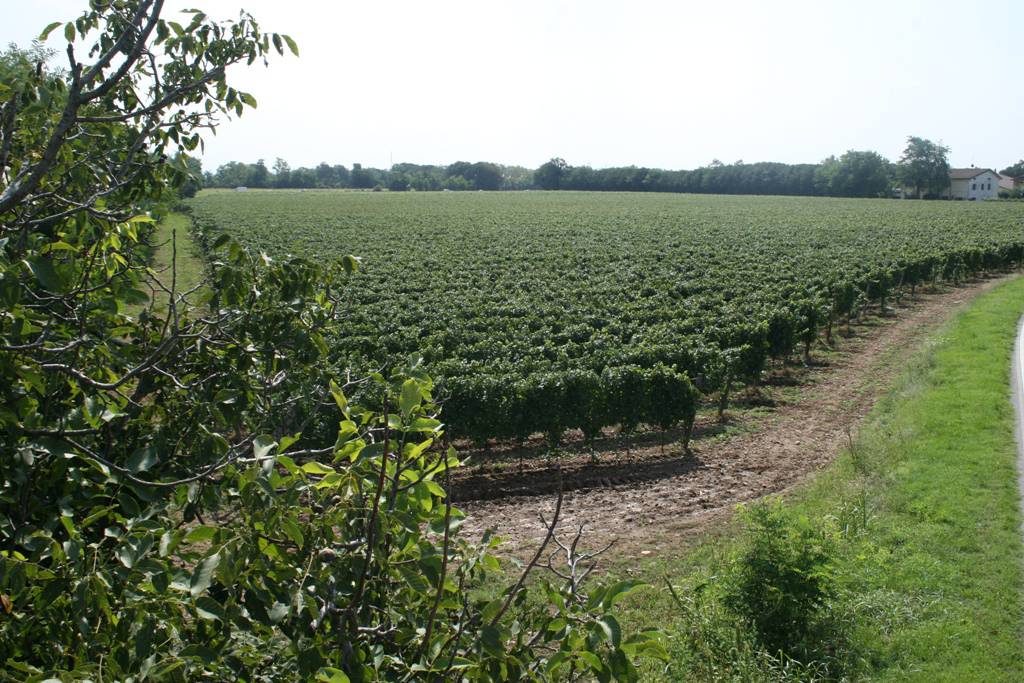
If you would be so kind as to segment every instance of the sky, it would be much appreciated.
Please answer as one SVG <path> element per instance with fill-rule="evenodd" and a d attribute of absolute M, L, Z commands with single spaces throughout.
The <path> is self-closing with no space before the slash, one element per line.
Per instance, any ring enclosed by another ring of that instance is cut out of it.
<path fill-rule="evenodd" d="M 264 29 L 292 35 L 302 54 L 231 71 L 236 86 L 255 95 L 260 106 L 207 137 L 203 165 L 208 171 L 229 160 L 286 159 L 293 167 L 343 163 L 386 168 L 397 162 L 447 164 L 461 159 L 536 167 L 555 155 L 572 164 L 599 167 L 626 165 L 686 169 L 721 161 L 813 163 L 850 149 L 870 149 L 896 161 L 911 134 L 949 145 L 951 165 L 1002 168 L 1024 158 L 1020 120 L 1024 99 L 1016 57 L 1024 35 L 1024 1 L 997 0 L 981 3 L 911 0 L 755 0 L 647 1 L 477 0 L 471 1 L 167 0 L 166 18 L 186 7 L 199 7 L 215 18 L 231 18 L 241 7 L 253 14 Z M 76 17 L 86 0 L 0 0 L 0 43 L 27 46 L 47 23 Z M 55 31 L 47 45 L 63 50 L 61 31 Z"/>

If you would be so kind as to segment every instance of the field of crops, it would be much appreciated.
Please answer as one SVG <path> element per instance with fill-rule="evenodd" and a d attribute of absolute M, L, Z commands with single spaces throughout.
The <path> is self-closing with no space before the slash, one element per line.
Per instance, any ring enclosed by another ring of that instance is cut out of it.
<path fill-rule="evenodd" d="M 490 437 L 520 439 L 541 431 L 553 441 L 568 427 L 592 436 L 605 426 L 690 424 L 699 393 L 726 401 L 731 390 L 758 382 L 768 360 L 799 353 L 868 303 L 881 305 L 936 280 L 954 282 L 974 274 L 1019 266 L 1024 255 L 1024 205 L 1013 203 L 938 202 L 608 193 L 367 193 L 328 191 L 204 192 L 190 202 L 200 231 L 222 231 L 271 255 L 292 253 L 320 260 L 352 253 L 363 258 L 363 271 L 352 279 L 343 331 L 331 343 L 340 365 L 365 370 L 421 353 L 446 400 L 445 417 L 457 434 L 481 441 Z"/>

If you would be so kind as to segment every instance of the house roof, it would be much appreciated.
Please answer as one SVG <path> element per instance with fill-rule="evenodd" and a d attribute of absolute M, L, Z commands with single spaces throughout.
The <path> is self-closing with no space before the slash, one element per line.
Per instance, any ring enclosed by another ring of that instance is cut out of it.
<path fill-rule="evenodd" d="M 952 180 L 965 179 L 970 179 L 987 172 L 992 172 L 988 169 L 980 168 L 968 168 L 964 169 L 950 169 L 949 175 Z"/>

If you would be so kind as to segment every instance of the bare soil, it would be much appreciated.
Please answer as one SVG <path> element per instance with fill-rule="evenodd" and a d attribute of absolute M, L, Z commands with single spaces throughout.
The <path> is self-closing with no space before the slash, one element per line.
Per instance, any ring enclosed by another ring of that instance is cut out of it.
<path fill-rule="evenodd" d="M 922 340 L 977 295 L 1014 275 L 1010 274 L 905 300 L 885 314 L 854 324 L 851 337 L 835 335 L 836 351 L 817 352 L 810 367 L 777 369 L 763 388 L 742 400 L 725 426 L 716 424 L 713 413 L 700 418 L 691 454 L 684 453 L 675 441 L 677 434 L 645 433 L 632 438 L 610 437 L 598 441 L 595 456 L 576 436 L 558 459 L 542 456 L 546 449 L 537 442 L 518 450 L 508 446 L 492 449 L 475 458 L 483 464 L 466 469 L 454 482 L 453 494 L 468 515 L 462 533 L 477 538 L 489 527 L 508 541 L 504 549 L 515 556 L 527 553 L 543 539 L 546 530 L 537 516 L 551 517 L 559 487 L 565 492 L 558 529 L 569 535 L 585 524 L 587 546 L 600 547 L 615 540 L 611 553 L 618 556 L 661 554 L 709 529 L 711 523 L 726 519 L 739 503 L 782 492 L 829 464 L 855 434 L 858 426 Z"/>

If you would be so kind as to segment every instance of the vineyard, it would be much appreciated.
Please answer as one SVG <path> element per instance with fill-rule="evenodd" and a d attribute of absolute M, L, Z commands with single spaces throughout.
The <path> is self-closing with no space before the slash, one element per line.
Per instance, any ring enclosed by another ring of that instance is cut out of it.
<path fill-rule="evenodd" d="M 362 258 L 361 273 L 350 280 L 341 336 L 326 341 L 338 366 L 366 372 L 421 355 L 444 400 L 444 415 L 454 434 L 481 443 L 491 438 L 520 441 L 540 432 L 556 445 L 567 429 L 580 429 L 589 440 L 613 424 L 628 432 L 643 423 L 666 429 L 681 425 L 686 442 L 700 400 L 714 400 L 721 412 L 740 388 L 757 385 L 770 361 L 804 354 L 870 305 L 884 312 L 891 303 L 937 281 L 954 284 L 978 274 L 1020 267 L 1024 253 L 1024 214 L 1019 204 L 592 193 L 508 193 L 206 192 L 190 202 L 201 241 L 223 232 L 275 259 L 290 253 L 322 261 L 352 253 Z"/>

